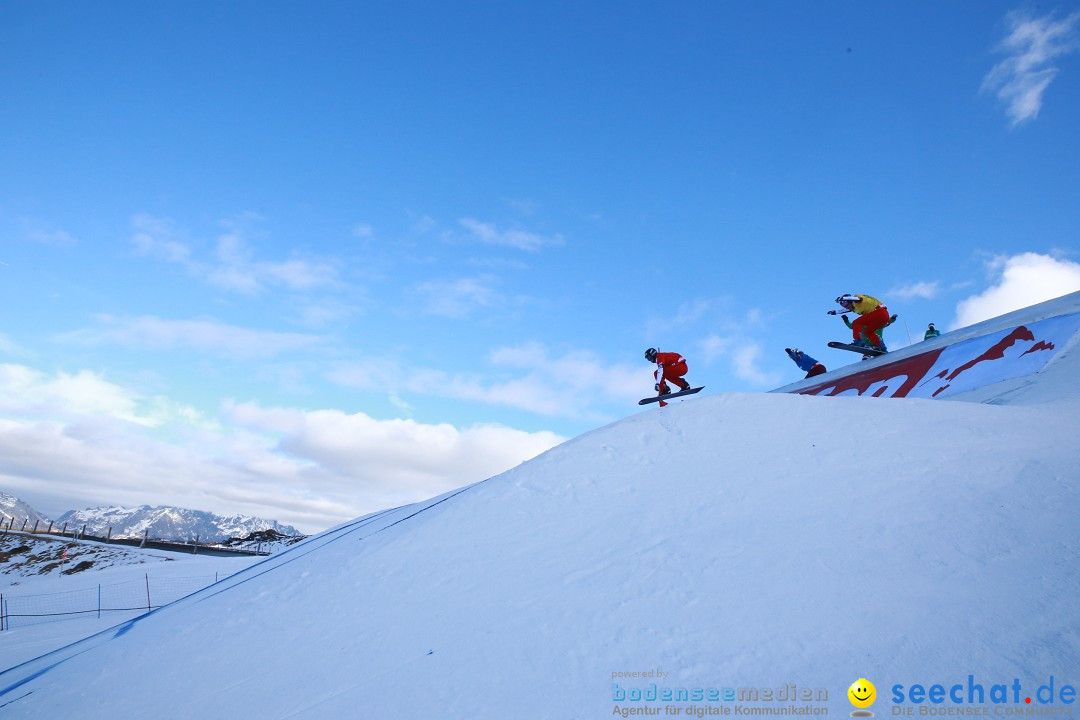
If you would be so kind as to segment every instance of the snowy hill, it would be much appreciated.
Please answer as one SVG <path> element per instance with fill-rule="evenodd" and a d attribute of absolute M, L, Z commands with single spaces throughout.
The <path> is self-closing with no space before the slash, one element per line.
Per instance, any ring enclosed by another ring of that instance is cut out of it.
<path fill-rule="evenodd" d="M 308 536 L 298 535 L 287 535 L 271 529 L 257 531 L 242 537 L 234 537 L 222 542 L 216 542 L 214 546 L 237 550 L 247 550 L 262 553 L 274 553 L 304 540 Z"/>
<path fill-rule="evenodd" d="M 47 575 L 72 574 L 94 569 L 144 563 L 170 559 L 167 554 L 160 552 L 153 554 L 136 549 L 90 542 L 72 543 L 51 537 L 16 533 L 8 533 L 0 536 L 0 575 L 4 576 L 2 588 L 10 598 L 11 590 L 24 582 L 24 578 Z"/>
<path fill-rule="evenodd" d="M 994 404 L 785 393 L 705 396 L 642 412 L 574 439 L 505 474 L 425 502 L 374 514 L 313 537 L 161 610 L 0 674 L 0 717 L 45 718 L 77 713 L 82 718 L 150 717 L 598 718 L 652 710 L 660 714 L 848 714 L 847 686 L 864 677 L 877 685 L 876 715 L 919 714 L 916 687 L 964 687 L 933 710 L 1062 710 L 1070 687 L 1080 686 L 1080 489 L 1080 364 L 1074 340 L 1024 386 L 1037 392 L 993 394 Z M 990 705 L 994 685 L 1009 686 L 1007 702 Z M 1043 702 L 1048 683 L 1056 706 Z"/>
<path fill-rule="evenodd" d="M 106 538 L 111 528 L 111 536 L 115 538 L 142 538 L 146 532 L 150 538 L 169 540 L 189 541 L 198 537 L 201 542 L 220 542 L 232 538 L 244 537 L 260 531 L 273 530 L 281 535 L 296 536 L 301 534 L 294 528 L 275 521 L 240 515 L 220 516 L 213 513 L 172 507 L 153 507 L 144 505 L 136 508 L 105 507 L 67 512 L 56 520 L 58 525 L 68 524 L 69 529 L 86 526 L 88 534 Z"/>
<path fill-rule="evenodd" d="M 257 561 L 253 556 L 223 557 L 110 545 L 89 541 L 64 541 L 48 536 L 8 533 L 0 535 L 0 597 L 4 611 L 0 618 L 0 668 L 7 668 L 28 661 L 146 612 L 145 601 L 149 592 L 154 606 L 174 600 L 245 568 Z M 104 606 L 105 611 L 87 612 Z"/>

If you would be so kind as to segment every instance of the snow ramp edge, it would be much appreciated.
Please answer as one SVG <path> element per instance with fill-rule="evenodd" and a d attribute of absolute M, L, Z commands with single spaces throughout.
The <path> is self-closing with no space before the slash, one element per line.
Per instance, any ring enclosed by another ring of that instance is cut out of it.
<path fill-rule="evenodd" d="M 1065 349 L 1073 344 L 1080 332 L 1080 292 L 1069 295 L 945 334 L 934 340 L 915 344 L 884 356 L 846 366 L 829 373 L 771 391 L 826 396 L 855 395 L 876 397 L 944 398 L 1005 381 L 1028 376 L 1040 372 Z"/>

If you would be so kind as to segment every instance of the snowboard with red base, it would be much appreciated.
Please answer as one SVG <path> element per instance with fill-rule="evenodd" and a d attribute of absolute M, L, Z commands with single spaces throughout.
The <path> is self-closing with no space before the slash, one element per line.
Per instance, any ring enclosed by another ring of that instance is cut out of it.
<path fill-rule="evenodd" d="M 655 397 L 646 398 L 639 401 L 639 405 L 644 405 L 655 402 L 661 401 L 665 401 L 680 397 L 694 394 L 702 390 L 704 386 L 693 388 Z"/>

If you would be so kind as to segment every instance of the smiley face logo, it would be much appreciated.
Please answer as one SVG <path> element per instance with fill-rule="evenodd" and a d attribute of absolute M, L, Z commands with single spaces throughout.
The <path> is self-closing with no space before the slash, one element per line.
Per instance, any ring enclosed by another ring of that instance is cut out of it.
<path fill-rule="evenodd" d="M 860 678 L 848 688 L 848 698 L 853 705 L 858 708 L 866 708 L 873 704 L 876 698 L 876 689 L 874 685 L 864 678 Z"/>

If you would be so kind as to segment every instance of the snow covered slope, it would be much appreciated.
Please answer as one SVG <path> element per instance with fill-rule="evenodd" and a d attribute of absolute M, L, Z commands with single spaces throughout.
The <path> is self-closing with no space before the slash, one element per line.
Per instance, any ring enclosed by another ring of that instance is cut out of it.
<path fill-rule="evenodd" d="M 892 687 L 941 683 L 1018 684 L 1029 697 L 1054 676 L 1055 692 L 1080 685 L 1080 533 L 1076 517 L 1080 508 L 1080 402 L 1075 396 L 1076 375 L 1040 373 L 1041 394 L 1065 399 L 1031 405 L 1018 393 L 1007 405 L 781 394 L 707 396 L 649 410 L 578 437 L 498 477 L 425 502 L 368 516 L 309 539 L 182 601 L 70 647 L 0 673 L 0 717 L 269 718 L 599 718 L 633 709 L 683 715 L 738 708 L 850 712 L 846 688 L 861 677 L 878 685 L 877 715 L 897 715 Z M 663 700 L 663 689 L 703 689 L 701 701 Z M 738 689 L 760 689 L 757 701 L 738 699 Z"/>
<path fill-rule="evenodd" d="M 150 601 L 157 605 L 213 583 L 216 578 L 228 576 L 257 562 L 254 556 L 223 557 L 116 546 L 88 541 L 73 543 L 37 536 L 10 533 L 0 537 L 0 591 L 5 609 L 0 636 L 0 669 L 12 667 L 145 613 L 142 600 L 152 591 Z M 139 607 L 133 611 L 87 612 L 93 607 Z M 5 713 L 0 701 L 0 718 Z M 136 602 L 129 602 L 135 595 L 140 599 Z"/>

